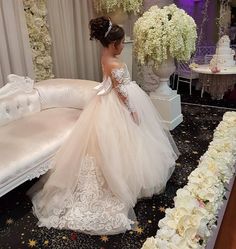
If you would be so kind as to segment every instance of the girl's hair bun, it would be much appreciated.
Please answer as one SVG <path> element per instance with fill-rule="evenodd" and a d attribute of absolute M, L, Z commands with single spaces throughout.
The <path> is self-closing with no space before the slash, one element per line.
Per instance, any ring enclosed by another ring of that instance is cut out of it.
<path fill-rule="evenodd" d="M 89 24 L 90 26 L 90 39 L 96 39 L 100 41 L 103 39 L 104 39 L 106 33 L 109 27 L 110 19 L 108 17 L 102 16 L 103 17 L 94 18 L 96 19 L 91 19 Z"/>

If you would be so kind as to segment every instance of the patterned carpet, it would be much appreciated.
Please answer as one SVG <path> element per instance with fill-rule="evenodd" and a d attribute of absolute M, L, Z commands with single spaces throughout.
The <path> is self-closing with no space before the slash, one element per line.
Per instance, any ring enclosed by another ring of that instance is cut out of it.
<path fill-rule="evenodd" d="M 36 227 L 37 220 L 33 215 L 31 211 L 31 203 L 25 194 L 26 190 L 37 180 L 26 182 L 0 199 L 0 249 L 44 248 L 57 249 L 115 249 L 139 249 L 146 238 L 155 234 L 158 227 L 158 222 L 164 215 L 166 207 L 173 207 L 173 199 L 177 189 L 184 186 L 187 182 L 187 176 L 197 167 L 199 157 L 206 151 L 209 143 L 212 139 L 213 131 L 221 120 L 223 115 L 226 110 L 221 108 L 198 106 L 183 104 L 182 109 L 184 120 L 172 133 L 180 151 L 181 155 L 177 162 L 176 168 L 170 180 L 164 193 L 149 199 L 140 200 L 137 204 L 135 210 L 139 223 L 136 229 L 125 233 L 113 236 L 92 236 L 71 231 L 42 228 Z"/>

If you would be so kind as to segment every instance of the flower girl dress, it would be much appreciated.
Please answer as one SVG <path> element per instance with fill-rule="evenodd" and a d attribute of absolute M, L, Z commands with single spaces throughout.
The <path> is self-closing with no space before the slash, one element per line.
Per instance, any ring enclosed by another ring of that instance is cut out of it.
<path fill-rule="evenodd" d="M 110 76 L 106 77 L 104 81 L 96 87 L 97 93 L 84 110 L 80 116 L 67 140 L 58 151 L 48 173 L 41 178 L 28 192 L 32 199 L 34 213 L 39 220 L 38 225 L 49 228 L 68 229 L 85 232 L 91 234 L 116 234 L 131 229 L 135 221 L 135 215 L 133 210 L 138 198 L 149 197 L 164 190 L 166 183 L 173 171 L 178 154 L 178 150 L 169 132 L 163 128 L 160 117 L 148 96 L 135 82 L 131 81 L 127 67 L 124 63 L 120 68 L 113 69 Z M 135 123 L 131 116 L 132 110 L 137 113 L 139 124 Z M 117 93 L 123 95 L 127 100 L 125 104 L 120 100 Z"/>

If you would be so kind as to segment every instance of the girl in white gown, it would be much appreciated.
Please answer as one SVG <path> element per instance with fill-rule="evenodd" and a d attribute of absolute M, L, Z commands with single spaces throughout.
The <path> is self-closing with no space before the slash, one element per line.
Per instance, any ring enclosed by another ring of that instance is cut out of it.
<path fill-rule="evenodd" d="M 107 16 L 90 20 L 91 39 L 95 38 L 102 43 L 103 49 L 101 61 L 103 67 L 104 81 L 96 87 L 97 94 L 84 109 L 69 137 L 57 153 L 53 162 L 51 170 L 36 183 L 28 192 L 32 199 L 34 213 L 39 220 L 38 225 L 50 228 L 69 229 L 80 231 L 91 234 L 116 234 L 131 229 L 135 221 L 135 215 L 133 210 L 138 198 L 149 197 L 164 190 L 166 183 L 173 171 L 178 152 L 174 142 L 168 131 L 163 128 L 159 115 L 147 95 L 135 82 L 131 81 L 127 66 L 119 61 L 117 57 L 123 49 L 124 35 L 123 29 L 117 25 L 113 25 Z"/>

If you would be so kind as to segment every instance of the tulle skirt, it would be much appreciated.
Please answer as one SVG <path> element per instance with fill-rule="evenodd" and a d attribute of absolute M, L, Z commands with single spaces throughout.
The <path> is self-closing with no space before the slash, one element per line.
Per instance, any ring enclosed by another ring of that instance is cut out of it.
<path fill-rule="evenodd" d="M 139 87 L 134 81 L 126 85 L 130 104 L 137 112 L 140 123 L 136 125 L 125 105 L 120 101 L 114 89 L 105 96 L 95 96 L 84 110 L 80 116 L 67 140 L 57 153 L 51 165 L 50 171 L 45 175 L 30 189 L 28 193 L 32 199 L 34 213 L 39 221 L 37 225 L 62 229 L 70 229 L 91 234 L 115 234 L 131 229 L 135 221 L 135 215 L 133 210 L 138 198 L 150 197 L 163 191 L 168 180 L 174 169 L 175 162 L 179 153 L 170 134 L 163 126 L 156 110 L 148 96 Z"/>

